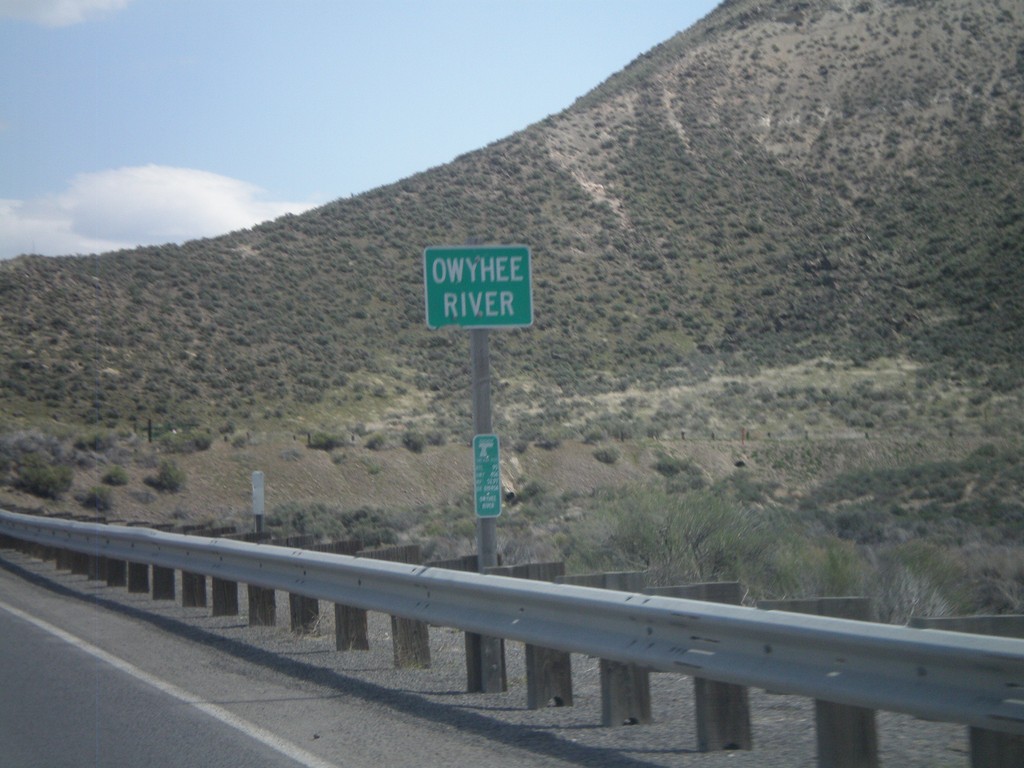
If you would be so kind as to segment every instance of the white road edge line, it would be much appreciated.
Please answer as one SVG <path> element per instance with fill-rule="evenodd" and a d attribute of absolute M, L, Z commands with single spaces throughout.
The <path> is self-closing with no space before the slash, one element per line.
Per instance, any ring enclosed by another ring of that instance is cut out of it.
<path fill-rule="evenodd" d="M 204 701 L 198 697 L 172 684 L 152 675 L 117 657 L 55 626 L 0 601 L 1 609 L 76 647 L 101 661 L 170 696 L 197 709 L 209 716 L 257 741 L 308 768 L 338 768 L 335 764 L 328 762 L 267 730 L 233 714 L 219 706 Z"/>

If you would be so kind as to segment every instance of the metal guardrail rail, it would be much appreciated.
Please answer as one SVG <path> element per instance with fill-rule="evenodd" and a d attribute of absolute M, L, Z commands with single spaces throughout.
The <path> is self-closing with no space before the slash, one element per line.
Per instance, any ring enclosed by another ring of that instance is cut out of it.
<path fill-rule="evenodd" d="M 50 519 L 0 511 L 0 535 L 97 556 L 161 566 L 288 592 L 487 635 L 677 673 L 868 708 L 906 713 L 928 720 L 962 723 L 988 730 L 1024 735 L 1024 640 L 901 627 L 492 576 L 134 528 Z"/>

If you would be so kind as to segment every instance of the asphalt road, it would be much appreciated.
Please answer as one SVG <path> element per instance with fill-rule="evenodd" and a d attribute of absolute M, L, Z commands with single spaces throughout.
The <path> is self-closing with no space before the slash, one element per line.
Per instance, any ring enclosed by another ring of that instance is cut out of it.
<path fill-rule="evenodd" d="M 376 688 L 352 680 L 353 695 L 347 697 L 336 682 L 322 684 L 288 666 L 276 672 L 265 654 L 253 649 L 250 658 L 230 641 L 216 639 L 199 627 L 189 628 L 184 621 L 197 615 L 171 603 L 152 603 L 153 618 L 140 618 L 133 609 L 117 610 L 103 597 L 105 586 L 77 578 L 75 594 L 15 568 L 0 568 L 0 765 L 16 768 L 106 766 L 178 767 L 183 766 L 292 766 L 362 768 L 389 766 L 515 766 L 570 765 L 550 755 L 482 739 L 477 734 L 415 715 L 415 698 L 398 707 L 372 701 Z"/>
<path fill-rule="evenodd" d="M 90 766 L 146 766 L 162 768 L 181 766 L 239 766 L 271 768 L 309 764 L 300 753 L 292 760 L 262 741 L 175 696 L 167 686 L 156 686 L 136 668 L 114 663 L 105 653 L 49 625 L 34 620 L 0 602 L 0 648 L 4 649 L 0 674 L 0 747 L 3 764 L 23 768 L 42 768 Z"/>

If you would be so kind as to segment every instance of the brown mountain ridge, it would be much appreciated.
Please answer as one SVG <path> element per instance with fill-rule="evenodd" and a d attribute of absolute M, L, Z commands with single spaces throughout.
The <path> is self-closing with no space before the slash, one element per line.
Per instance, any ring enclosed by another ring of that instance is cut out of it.
<path fill-rule="evenodd" d="M 448 164 L 361 195 L 217 238 L 85 257 L 23 257 L 0 264 L 0 405 L 11 425 L 54 418 L 73 423 L 250 423 L 265 418 L 330 429 L 387 416 L 456 434 L 467 429 L 468 346 L 463 332 L 425 329 L 421 253 L 430 244 L 522 242 L 533 249 L 535 326 L 491 336 L 501 429 L 528 437 L 558 424 L 586 429 L 572 399 L 598 419 L 606 401 L 642 391 L 668 402 L 674 390 L 720 380 L 738 381 L 771 412 L 780 430 L 796 411 L 824 408 L 829 425 L 856 430 L 913 417 L 936 423 L 951 414 L 914 408 L 914 395 L 956 388 L 958 405 L 1012 429 L 1018 424 L 1024 354 L 1024 128 L 1024 9 L 1011 0 L 813 0 L 809 2 L 728 0 L 698 24 L 650 51 L 560 113 Z M 899 403 L 879 410 L 865 400 L 882 385 L 874 376 L 856 396 L 840 382 L 803 386 L 770 374 L 803 365 L 898 372 Z M 711 429 L 738 405 L 719 389 L 698 411 L 671 401 L 672 423 Z"/>

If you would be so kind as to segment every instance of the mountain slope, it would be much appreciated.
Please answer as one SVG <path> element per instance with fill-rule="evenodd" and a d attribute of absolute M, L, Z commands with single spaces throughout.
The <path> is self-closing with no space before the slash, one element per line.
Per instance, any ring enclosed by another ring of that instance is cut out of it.
<path fill-rule="evenodd" d="M 1024 326 L 1022 244 L 1024 240 L 1024 11 L 1012 0 L 817 0 L 797 3 L 729 0 L 700 23 L 643 56 L 560 114 L 448 164 L 360 196 L 219 238 L 91 257 L 23 258 L 0 265 L 0 399 L 5 413 L 115 424 L 139 420 L 248 422 L 264 416 L 338 425 L 392 416 L 459 432 L 466 422 L 468 344 L 462 332 L 425 330 L 420 256 L 425 245 L 479 242 L 525 242 L 533 248 L 535 326 L 491 336 L 498 385 L 511 428 L 570 420 L 564 397 L 592 398 L 634 387 L 665 390 L 720 375 L 749 375 L 813 360 L 902 360 L 909 387 L 953 379 L 975 400 L 1021 395 Z"/>

